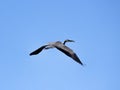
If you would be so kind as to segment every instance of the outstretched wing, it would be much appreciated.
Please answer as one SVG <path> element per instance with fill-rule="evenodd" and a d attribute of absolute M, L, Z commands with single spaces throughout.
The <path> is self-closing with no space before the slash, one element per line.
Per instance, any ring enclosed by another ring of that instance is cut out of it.
<path fill-rule="evenodd" d="M 45 46 L 42 46 L 36 50 L 30 53 L 29 55 L 32 56 L 30 55 L 35 55 L 41 52 L 47 45 L 43 45 Z"/>
<path fill-rule="evenodd" d="M 62 44 L 58 44 L 60 45 L 55 45 L 56 48 L 65 54 L 70 57 L 77 62 L 82 65 L 83 65 L 83 64 L 78 57 L 73 51 L 74 50 L 72 50 L 68 47 Z"/>

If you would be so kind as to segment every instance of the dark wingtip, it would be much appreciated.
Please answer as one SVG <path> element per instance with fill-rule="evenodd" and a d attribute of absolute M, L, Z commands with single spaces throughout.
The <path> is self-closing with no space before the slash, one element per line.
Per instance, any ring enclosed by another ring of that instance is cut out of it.
<path fill-rule="evenodd" d="M 31 52 L 29 55 L 32 56 Z"/>
<path fill-rule="evenodd" d="M 74 53 L 72 58 L 81 65 L 84 66 L 84 65 L 75 53 Z"/>
<path fill-rule="evenodd" d="M 42 46 L 36 50 L 30 53 L 29 55 L 31 56 L 32 55 L 36 55 L 40 53 L 46 46 L 47 46 L 49 45 L 46 45 Z"/>
<path fill-rule="evenodd" d="M 34 54 L 30 53 L 29 55 L 32 56 Z"/>
<path fill-rule="evenodd" d="M 84 66 L 84 65 L 80 60 L 78 63 L 83 66 Z"/>
<path fill-rule="evenodd" d="M 35 51 L 29 54 L 31 57 L 33 55 L 37 55 L 39 53 Z"/>
<path fill-rule="evenodd" d="M 33 53 L 35 52 L 29 54 L 30 56 L 38 54 L 39 53 Z"/>
<path fill-rule="evenodd" d="M 85 64 L 80 61 L 81 62 L 78 62 L 80 65 L 84 67 L 85 66 L 87 65 Z"/>

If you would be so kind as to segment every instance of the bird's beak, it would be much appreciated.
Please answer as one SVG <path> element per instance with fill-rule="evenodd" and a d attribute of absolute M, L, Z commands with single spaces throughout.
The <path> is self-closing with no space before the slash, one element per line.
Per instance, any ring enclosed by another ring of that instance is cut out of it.
<path fill-rule="evenodd" d="M 68 40 L 71 42 L 76 42 L 73 40 Z"/>

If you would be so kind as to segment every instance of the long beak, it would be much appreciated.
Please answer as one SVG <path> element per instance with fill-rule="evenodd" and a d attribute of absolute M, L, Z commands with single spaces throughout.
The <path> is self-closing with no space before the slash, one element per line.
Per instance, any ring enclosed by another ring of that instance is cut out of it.
<path fill-rule="evenodd" d="M 74 40 L 70 40 L 70 42 L 76 42 Z"/>

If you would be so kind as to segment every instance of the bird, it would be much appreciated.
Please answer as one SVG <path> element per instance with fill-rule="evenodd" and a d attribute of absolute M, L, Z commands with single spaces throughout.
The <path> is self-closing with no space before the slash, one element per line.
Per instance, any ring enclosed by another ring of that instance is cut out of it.
<path fill-rule="evenodd" d="M 65 45 L 67 42 L 76 42 L 74 40 L 66 39 L 66 41 L 65 39 L 63 43 L 60 41 L 52 42 L 44 45 L 34 51 L 29 54 L 30 56 L 39 54 L 43 49 L 46 49 L 55 48 L 62 52 L 69 57 L 70 57 L 75 61 L 80 64 L 83 65 L 83 64 L 74 51 Z"/>

